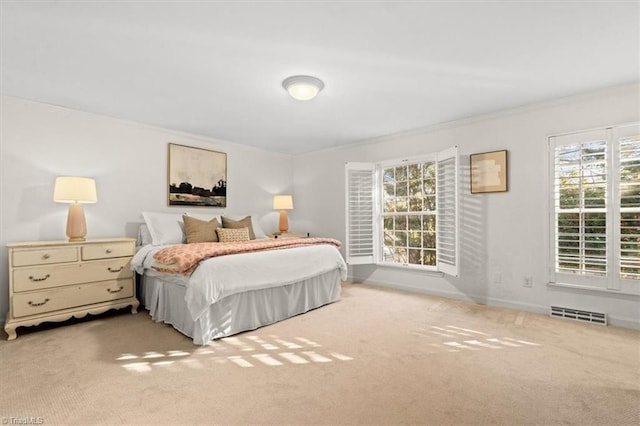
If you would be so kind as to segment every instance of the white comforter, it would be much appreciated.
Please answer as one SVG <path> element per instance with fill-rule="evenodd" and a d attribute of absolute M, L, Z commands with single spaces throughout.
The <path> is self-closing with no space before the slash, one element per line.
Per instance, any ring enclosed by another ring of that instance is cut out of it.
<path fill-rule="evenodd" d="M 132 259 L 132 269 L 141 274 L 146 272 L 151 275 L 159 276 L 184 284 L 186 288 L 185 300 L 193 321 L 198 320 L 212 304 L 230 295 L 247 291 L 282 286 L 297 282 L 337 269 L 341 271 L 341 279 L 345 281 L 347 274 L 347 267 L 338 249 L 330 245 L 314 245 L 308 246 L 231 255 L 212 258 L 203 261 L 189 277 L 178 275 L 161 274 L 151 268 L 154 253 L 167 246 L 143 246 Z"/>

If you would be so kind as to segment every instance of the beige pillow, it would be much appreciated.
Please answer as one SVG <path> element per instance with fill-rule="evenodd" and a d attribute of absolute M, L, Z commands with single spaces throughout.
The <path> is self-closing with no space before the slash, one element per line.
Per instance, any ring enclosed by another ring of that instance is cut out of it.
<path fill-rule="evenodd" d="M 246 228 L 248 229 L 249 237 L 251 240 L 255 240 L 255 236 L 252 225 L 251 216 L 247 216 L 240 220 L 232 220 L 226 217 L 222 216 L 222 227 L 231 229 Z"/>
<path fill-rule="evenodd" d="M 187 243 L 212 242 L 218 242 L 218 236 L 216 232 L 216 229 L 221 227 L 216 217 L 210 221 L 206 221 L 194 218 L 187 215 L 183 215 L 183 221 L 185 225 L 185 230 L 187 241 Z"/>
<path fill-rule="evenodd" d="M 216 231 L 220 242 L 230 242 L 249 241 L 249 231 L 246 227 L 244 228 L 217 228 Z"/>

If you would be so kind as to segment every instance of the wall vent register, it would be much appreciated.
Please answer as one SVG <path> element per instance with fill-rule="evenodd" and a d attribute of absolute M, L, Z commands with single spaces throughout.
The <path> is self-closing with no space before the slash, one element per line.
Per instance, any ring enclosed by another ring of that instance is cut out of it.
<path fill-rule="evenodd" d="M 563 307 L 551 306 L 550 316 L 557 317 L 561 318 L 594 323 L 603 325 L 607 325 L 607 315 L 604 313 L 593 312 L 573 309 Z"/>

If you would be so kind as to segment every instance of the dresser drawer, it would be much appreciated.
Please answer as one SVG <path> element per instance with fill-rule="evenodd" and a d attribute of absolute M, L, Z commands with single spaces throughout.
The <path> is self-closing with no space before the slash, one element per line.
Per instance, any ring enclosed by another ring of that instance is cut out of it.
<path fill-rule="evenodd" d="M 12 308 L 13 316 L 17 318 L 50 312 L 108 301 L 132 297 L 134 294 L 133 279 L 126 279 L 124 280 L 112 280 L 89 284 L 72 286 L 28 293 L 14 294 L 12 298 Z"/>
<path fill-rule="evenodd" d="M 13 251 L 11 261 L 13 267 L 22 266 L 35 265 L 50 264 L 70 262 L 74 262 L 78 260 L 78 251 L 76 247 L 57 247 L 55 248 L 41 248 L 30 250 L 19 250 Z"/>
<path fill-rule="evenodd" d="M 133 276 L 133 272 L 130 269 L 130 258 L 88 262 L 80 264 L 40 266 L 36 267 L 17 268 L 13 270 L 13 292 L 20 292 L 43 289 L 81 283 L 103 281 L 108 280 L 129 278 Z"/>
<path fill-rule="evenodd" d="M 84 246 L 81 248 L 82 252 L 82 260 L 90 260 L 121 257 L 133 256 L 135 249 L 134 244 L 129 242 L 116 242 L 112 243 L 94 244 Z"/>

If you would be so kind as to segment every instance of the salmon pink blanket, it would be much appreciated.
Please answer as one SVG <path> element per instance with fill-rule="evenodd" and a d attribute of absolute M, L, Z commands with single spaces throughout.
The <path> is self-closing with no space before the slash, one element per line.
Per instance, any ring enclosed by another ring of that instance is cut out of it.
<path fill-rule="evenodd" d="M 237 242 L 218 242 L 214 243 L 208 242 L 202 243 L 180 244 L 165 248 L 157 252 L 154 256 L 155 262 L 152 267 L 156 270 L 162 272 L 189 275 L 198 265 L 201 261 L 213 257 L 243 253 L 305 246 L 309 245 L 328 244 L 340 247 L 342 242 L 329 238 L 301 238 L 299 239 L 288 239 L 256 240 Z"/>

